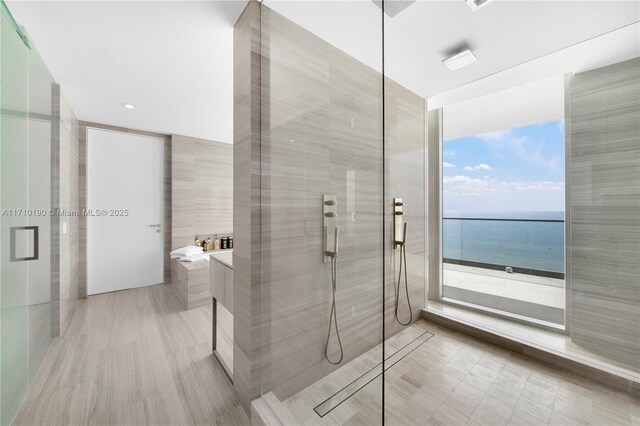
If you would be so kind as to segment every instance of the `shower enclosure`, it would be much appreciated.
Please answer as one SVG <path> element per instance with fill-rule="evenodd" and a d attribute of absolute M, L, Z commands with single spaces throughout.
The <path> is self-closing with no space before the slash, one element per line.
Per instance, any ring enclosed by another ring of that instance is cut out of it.
<path fill-rule="evenodd" d="M 602 121 L 581 119 L 626 108 L 618 99 L 617 85 L 625 85 L 626 93 L 637 94 L 637 44 L 637 6 L 628 2 L 356 1 L 266 1 L 251 1 L 235 24 L 234 209 L 237 243 L 234 252 L 234 386 L 243 404 L 264 419 L 293 424 L 423 424 L 432 415 L 434 424 L 464 422 L 483 413 L 480 403 L 490 391 L 507 398 L 493 383 L 511 354 L 449 332 L 419 319 L 427 300 L 443 310 L 455 309 L 467 320 L 472 311 L 530 324 L 567 336 L 567 351 L 593 350 L 593 357 L 635 374 L 639 355 L 637 285 L 629 280 L 637 271 L 637 252 L 626 251 L 617 223 L 627 223 L 634 230 L 628 244 L 638 244 L 637 210 L 625 217 L 627 195 L 637 196 L 637 163 L 627 163 L 630 180 L 614 177 L 612 165 L 631 152 L 637 162 L 638 149 L 629 147 L 623 125 L 618 136 Z M 453 234 L 443 223 L 443 202 L 457 197 L 485 214 L 460 216 L 483 221 L 464 235 L 477 254 L 453 256 L 446 243 Z M 523 231 L 489 226 L 497 220 L 516 222 L 518 210 L 539 211 L 551 202 L 560 218 L 554 221 L 554 244 L 534 225 Z M 605 220 L 585 213 L 599 211 L 614 189 L 620 222 L 599 226 Z M 515 129 L 529 126 L 547 131 L 548 152 L 535 140 L 518 138 Z M 512 243 L 523 235 L 543 248 L 543 255 L 514 252 Z M 609 161 L 592 144 L 591 134 L 613 139 Z M 457 153 L 445 150 L 448 137 L 473 139 L 474 145 Z M 571 27 L 543 41 L 536 39 L 540 21 L 550 28 Z M 618 292 L 615 301 L 605 307 L 596 293 L 612 285 Z M 537 256 L 554 262 L 549 272 L 534 262 Z M 628 313 L 623 326 L 615 326 L 615 311 Z M 485 145 L 495 161 L 483 160 L 478 148 Z M 603 17 L 598 28 L 585 24 L 591 16 Z M 590 81 L 604 94 L 590 97 Z M 598 260 L 593 253 L 615 251 L 614 255 Z M 498 217 L 486 213 L 497 206 L 505 207 Z M 600 43 L 624 48 L 602 49 Z M 517 254 L 529 263 L 512 261 Z M 587 135 L 578 128 L 593 126 Z M 572 223 L 571 215 L 586 216 Z M 629 128 L 638 129 L 637 116 Z M 587 315 L 600 309 L 602 317 Z"/>
<path fill-rule="evenodd" d="M 239 289 L 253 273 L 258 279 L 247 292 L 258 289 L 259 319 L 250 331 L 236 320 L 234 366 L 242 366 L 249 354 L 260 352 L 261 361 L 252 372 L 258 390 L 250 391 L 244 377 L 234 376 L 234 387 L 246 390 L 257 409 L 276 410 L 282 403 L 298 411 L 302 418 L 332 423 L 381 424 L 384 404 L 393 404 L 393 399 L 383 400 L 384 370 L 412 352 L 432 335 L 416 324 L 425 301 L 424 288 L 426 265 L 425 175 L 426 171 L 426 101 L 383 74 L 383 6 L 361 1 L 327 2 L 251 2 L 235 25 L 236 73 L 236 124 L 251 115 L 251 129 L 235 129 L 234 151 L 235 159 L 252 157 L 252 170 L 235 171 L 234 224 L 252 222 L 236 236 L 238 242 L 234 250 L 236 313 L 247 308 Z M 240 187 L 260 197 L 259 214 L 244 216 L 246 193 Z M 346 31 L 353 33 L 352 45 L 336 44 L 329 30 L 318 22 L 333 22 L 334 35 Z M 252 74 L 239 77 L 238 70 L 250 63 Z M 246 333 L 251 332 L 256 345 L 246 341 Z"/>
<path fill-rule="evenodd" d="M 1 81 L 0 104 L 1 111 L 0 133 L 0 215 L 1 234 L 0 261 L 0 424 L 11 423 L 27 394 L 30 383 L 42 362 L 57 328 L 57 306 L 54 302 L 52 280 L 56 266 L 53 232 L 56 227 L 56 218 L 50 210 L 54 204 L 52 170 L 54 170 L 52 146 L 52 89 L 53 79 L 37 51 L 30 43 L 23 29 L 18 26 L 3 1 L 0 28 L 0 77 Z"/>

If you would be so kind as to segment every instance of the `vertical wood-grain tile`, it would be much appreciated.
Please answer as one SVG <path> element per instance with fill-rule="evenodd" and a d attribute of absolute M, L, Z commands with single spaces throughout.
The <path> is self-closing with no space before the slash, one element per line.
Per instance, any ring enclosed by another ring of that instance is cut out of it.
<path fill-rule="evenodd" d="M 55 341 L 34 381 L 31 392 L 14 423 L 27 425 L 92 424 L 201 424 L 246 425 L 250 422 L 234 393 L 231 383 L 211 352 L 211 307 L 205 307 L 186 312 L 182 311 L 174 291 L 168 286 L 159 285 L 150 287 L 94 296 L 79 302 L 67 333 Z"/>

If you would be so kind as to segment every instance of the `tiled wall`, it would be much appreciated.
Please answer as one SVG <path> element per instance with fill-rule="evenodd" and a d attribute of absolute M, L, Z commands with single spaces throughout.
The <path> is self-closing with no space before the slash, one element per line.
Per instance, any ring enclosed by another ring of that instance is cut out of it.
<path fill-rule="evenodd" d="M 640 59 L 635 59 L 575 75 L 570 81 L 570 139 L 571 255 L 571 337 L 574 342 L 640 371 Z"/>
<path fill-rule="evenodd" d="M 57 151 L 56 167 L 58 168 L 57 175 L 57 187 L 59 192 L 54 196 L 54 205 L 64 211 L 76 211 L 78 207 L 78 166 L 79 126 L 78 121 L 69 103 L 59 85 L 54 85 L 53 118 L 56 122 L 52 128 L 54 132 L 53 146 Z M 60 215 L 54 219 L 56 232 L 59 237 L 59 254 L 58 258 L 59 282 L 60 317 L 54 320 L 54 329 L 62 335 L 65 331 L 65 325 L 72 315 L 74 311 L 75 304 L 80 296 L 79 287 L 79 245 L 78 235 L 79 217 L 72 215 Z"/>
<path fill-rule="evenodd" d="M 329 263 L 323 263 L 322 194 L 336 194 L 340 237 L 337 301 L 338 319 L 346 363 L 382 342 L 382 307 L 384 302 L 387 338 L 400 329 L 394 318 L 398 255 L 392 244 L 392 199 L 399 196 L 405 200 L 409 231 L 408 258 L 410 293 L 415 317 L 424 305 L 425 259 L 425 100 L 387 79 L 385 92 L 386 146 L 382 137 L 382 75 L 265 7 L 253 7 L 261 27 L 261 39 L 249 36 L 250 18 L 243 14 L 236 26 L 236 51 L 242 37 L 244 60 L 236 53 L 236 127 L 234 173 L 242 172 L 242 181 L 236 180 L 235 191 L 246 196 L 234 201 L 234 216 L 246 219 L 241 226 L 236 218 L 236 249 L 234 255 L 234 333 L 237 342 L 244 330 L 262 343 L 253 347 L 250 340 L 244 353 L 260 364 L 247 366 L 262 375 L 262 393 L 272 391 L 282 400 L 336 369 L 324 358 L 331 303 L 331 277 Z M 260 339 L 251 323 L 238 327 L 240 311 L 260 316 Z M 407 320 L 406 301 L 401 297 L 401 320 Z M 331 342 L 331 356 L 337 358 L 335 337 Z M 386 199 L 383 201 L 383 173 L 386 169 Z M 243 373 L 241 364 L 234 364 L 234 375 Z M 239 256 L 246 243 L 246 259 Z M 383 252 L 383 229 L 387 244 Z"/>
<path fill-rule="evenodd" d="M 262 354 L 268 351 L 268 319 L 262 315 L 262 298 L 260 240 L 261 236 L 260 223 L 261 172 L 260 165 L 260 72 L 262 60 L 260 56 L 260 3 L 251 0 L 234 26 L 234 125 L 233 170 L 234 187 L 233 194 L 234 245 L 233 256 L 234 274 L 233 297 L 234 302 L 233 339 L 233 380 L 234 390 L 247 413 L 251 413 L 251 401 L 260 396 L 263 365 Z"/>
<path fill-rule="evenodd" d="M 171 155 L 172 159 L 172 181 L 171 185 L 172 197 L 172 249 L 193 243 L 195 236 L 229 234 L 233 232 L 233 146 L 229 144 L 177 135 L 172 135 Z"/>
<path fill-rule="evenodd" d="M 386 79 L 385 88 L 385 158 L 386 162 L 385 173 L 386 194 L 385 229 L 387 240 L 385 255 L 387 277 L 385 287 L 385 334 L 387 338 L 404 328 L 395 319 L 395 303 L 400 260 L 399 251 L 392 244 L 393 229 L 392 198 L 402 198 L 404 203 L 403 221 L 407 223 L 407 238 L 406 247 L 409 296 L 414 320 L 418 318 L 425 301 L 426 265 L 426 190 L 426 104 L 424 99 L 416 95 L 393 81 Z M 400 288 L 399 317 L 404 324 L 408 321 L 408 313 L 403 275 Z"/>

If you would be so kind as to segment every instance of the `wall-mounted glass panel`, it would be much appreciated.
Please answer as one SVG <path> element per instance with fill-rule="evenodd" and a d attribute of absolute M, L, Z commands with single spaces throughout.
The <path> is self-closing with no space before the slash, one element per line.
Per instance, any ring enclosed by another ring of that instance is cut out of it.
<path fill-rule="evenodd" d="M 52 282 L 51 251 L 51 209 L 52 179 L 51 149 L 52 143 L 51 120 L 51 96 L 53 79 L 37 51 L 28 41 L 23 30 L 17 27 L 3 1 L 0 29 L 0 55 L 2 90 L 0 94 L 1 121 L 0 126 L 0 224 L 3 236 L 0 249 L 0 349 L 1 423 L 10 425 L 28 392 L 30 383 L 42 362 L 52 339 L 52 319 L 51 286 Z"/>
<path fill-rule="evenodd" d="M 0 370 L 1 424 L 10 424 L 27 393 L 29 377 L 29 264 L 24 261 L 11 261 L 11 228 L 28 226 L 30 219 L 23 213 L 29 206 L 28 190 L 29 120 L 29 51 L 19 34 L 3 2 L 0 28 L 0 60 L 2 85 L 0 96 L 1 119 L 0 128 L 0 208 L 8 213 L 0 216 L 3 237 L 0 249 L 0 304 Z M 17 235 L 18 240 L 13 248 L 25 254 L 29 251 L 27 240 Z"/>
<path fill-rule="evenodd" d="M 29 143 L 28 178 L 29 210 L 35 213 L 29 215 L 29 226 L 38 228 L 38 258 L 28 263 L 29 267 L 29 354 L 30 380 L 34 377 L 50 345 L 53 331 L 52 318 L 52 251 L 56 252 L 60 249 L 51 245 L 58 239 L 52 239 L 52 221 L 59 222 L 59 217 L 48 214 L 52 206 L 52 195 L 54 190 L 52 178 L 52 85 L 54 81 L 52 76 L 34 44 L 32 42 L 29 54 Z"/>
<path fill-rule="evenodd" d="M 263 398 L 277 411 L 286 406 L 299 422 L 382 424 L 383 254 L 383 169 L 381 43 L 381 12 L 373 3 L 358 1 L 330 2 L 321 1 L 293 2 L 264 1 L 260 9 L 261 43 L 261 115 L 262 225 L 262 312 L 267 314 L 261 324 L 269 329 L 267 340 L 269 350 L 262 385 Z M 336 36 L 336 27 L 351 32 L 351 41 Z"/>

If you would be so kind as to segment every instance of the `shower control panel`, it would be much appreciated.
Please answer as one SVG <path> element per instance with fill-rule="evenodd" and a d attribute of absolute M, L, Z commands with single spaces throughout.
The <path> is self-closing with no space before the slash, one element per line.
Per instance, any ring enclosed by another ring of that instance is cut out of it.
<path fill-rule="evenodd" d="M 337 215 L 337 197 L 334 195 L 328 195 L 324 194 L 322 199 L 323 205 L 323 262 L 326 263 L 331 261 L 332 257 L 337 255 L 338 236 Z"/>
<path fill-rule="evenodd" d="M 403 208 L 404 204 L 402 198 L 393 198 L 394 232 L 394 248 L 398 248 L 404 244 L 404 238 L 403 217 L 404 213 Z"/>

